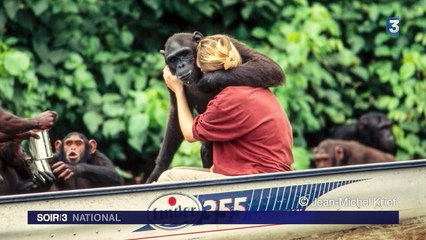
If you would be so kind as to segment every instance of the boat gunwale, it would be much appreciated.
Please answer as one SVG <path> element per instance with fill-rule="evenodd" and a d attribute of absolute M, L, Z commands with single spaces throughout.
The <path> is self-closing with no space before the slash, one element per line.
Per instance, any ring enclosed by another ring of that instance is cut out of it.
<path fill-rule="evenodd" d="M 80 197 L 88 197 L 120 194 L 127 193 L 131 193 L 148 192 L 162 190 L 184 189 L 196 187 L 201 187 L 225 185 L 276 180 L 294 179 L 306 177 L 312 177 L 352 173 L 377 171 L 412 168 L 426 167 L 426 159 L 420 160 L 410 160 L 387 163 L 379 163 L 347 166 L 316 169 L 310 169 L 286 172 L 250 175 L 251 176 L 237 176 L 224 178 L 203 180 L 197 180 L 177 182 L 149 184 L 140 184 L 121 186 L 87 189 L 49 192 L 33 193 L 0 196 L 0 204 L 28 202 L 35 201 L 44 201 Z"/>

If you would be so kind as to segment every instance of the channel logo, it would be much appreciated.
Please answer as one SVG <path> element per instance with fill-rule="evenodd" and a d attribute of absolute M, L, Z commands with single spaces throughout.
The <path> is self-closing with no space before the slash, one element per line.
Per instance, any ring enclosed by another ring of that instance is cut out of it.
<path fill-rule="evenodd" d="M 156 218 L 164 220 L 165 219 L 170 220 L 170 222 L 176 222 L 173 224 L 151 224 L 151 226 L 158 229 L 162 229 L 173 230 L 183 228 L 191 225 L 198 220 L 199 217 L 201 217 L 201 212 L 202 208 L 201 204 L 197 199 L 192 196 L 181 193 L 168 193 L 157 198 L 149 205 L 148 210 L 153 212 L 152 217 L 153 222 L 156 222 Z"/>
<path fill-rule="evenodd" d="M 396 37 L 400 35 L 399 30 L 399 24 L 400 20 L 399 17 L 389 17 L 391 18 L 387 18 L 386 23 L 386 33 L 391 35 L 392 36 Z"/>

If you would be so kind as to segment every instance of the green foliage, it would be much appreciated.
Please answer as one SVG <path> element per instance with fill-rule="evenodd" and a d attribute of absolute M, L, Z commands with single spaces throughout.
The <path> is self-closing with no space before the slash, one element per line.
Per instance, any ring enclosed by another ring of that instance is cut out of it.
<path fill-rule="evenodd" d="M 175 32 L 191 32 L 198 30 L 206 34 L 224 32 L 233 36 L 274 59 L 286 71 L 287 85 L 272 89 L 293 123 L 295 168 L 302 169 L 308 167 L 312 141 L 306 134 L 326 133 L 332 126 L 352 121 L 365 111 L 378 110 L 386 113 L 396 124 L 393 129 L 398 145 L 398 160 L 426 156 L 426 80 L 426 56 L 425 52 L 426 36 L 425 1 L 382 1 L 375 3 L 360 0 L 331 2 L 300 0 L 283 1 L 193 0 L 186 1 L 122 0 L 113 1 L 69 0 L 50 1 L 46 0 L 5 0 L 0 3 L 0 101 L 2 107 L 19 115 L 28 117 L 46 109 L 58 111 L 58 122 L 50 134 L 53 139 L 58 139 L 71 130 L 79 130 L 98 140 L 100 148 L 115 161 L 144 161 L 134 156 L 158 152 L 161 143 L 169 107 L 168 92 L 162 81 L 163 58 L 159 52 L 167 38 Z M 173 165 L 199 165 L 199 145 L 183 143 Z M 385 33 L 385 19 L 392 16 L 400 16 L 400 36 L 395 38 Z"/>
<path fill-rule="evenodd" d="M 311 152 L 308 149 L 301 147 L 294 146 L 292 150 L 294 160 L 295 160 L 292 165 L 292 168 L 296 170 L 305 169 L 311 168 L 310 167 Z"/>
<path fill-rule="evenodd" d="M 84 132 L 95 138 L 100 142 L 109 142 L 99 148 L 110 154 L 114 160 L 127 159 L 123 151 L 128 148 L 138 152 L 147 151 L 153 152 L 158 151 L 168 111 L 168 100 L 167 91 L 163 85 L 159 85 L 164 61 L 158 51 L 138 51 L 138 46 L 134 46 L 136 33 L 139 40 L 143 38 L 143 34 L 138 31 L 131 31 L 136 25 L 141 13 L 141 7 L 132 6 L 132 1 L 106 2 L 60 0 L 54 4 L 49 1 L 3 1 L 0 13 L 0 19 L 5 19 L 5 23 L 0 26 L 2 35 L 0 62 L 1 84 L 0 88 L 2 107 L 21 115 L 30 115 L 46 109 L 52 109 L 58 112 L 58 123 L 52 131 L 53 139 L 61 138 L 72 129 Z M 16 100 L 18 96 L 25 96 L 22 101 Z"/>
<path fill-rule="evenodd" d="M 386 113 L 391 120 L 395 122 L 394 132 L 398 146 L 397 159 L 407 159 L 426 156 L 425 121 L 426 112 L 425 77 L 425 45 L 424 34 L 419 34 L 426 30 L 426 19 L 422 18 L 426 10 L 425 1 L 408 2 L 404 5 L 396 2 L 382 3 L 364 3 L 360 1 L 348 2 L 343 1 L 324 5 L 313 3 L 287 7 L 281 11 L 283 21 L 278 21 L 269 29 L 257 27 L 252 30 L 252 36 L 269 43 L 258 46 L 268 55 L 274 58 L 285 70 L 289 79 L 285 87 L 274 90 L 283 106 L 289 114 L 294 130 L 296 146 L 306 146 L 305 133 L 316 132 L 327 127 L 348 122 L 361 113 L 370 110 L 378 110 Z M 391 16 L 399 16 L 401 20 L 401 36 L 396 39 L 385 33 L 385 19 Z"/>
<path fill-rule="evenodd" d="M 201 143 L 197 142 L 191 143 L 184 141 L 181 146 L 178 152 L 174 158 L 171 167 L 184 166 L 202 167 L 202 164 L 200 154 Z"/>

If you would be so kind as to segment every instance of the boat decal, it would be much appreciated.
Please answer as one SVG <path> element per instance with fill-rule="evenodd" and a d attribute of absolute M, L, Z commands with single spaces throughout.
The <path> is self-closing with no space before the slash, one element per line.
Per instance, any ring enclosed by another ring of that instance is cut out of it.
<path fill-rule="evenodd" d="M 162 200 L 163 204 L 163 209 L 186 208 L 190 207 L 200 209 L 203 211 L 303 211 L 318 198 L 325 194 L 343 186 L 367 180 L 370 178 L 358 179 L 310 184 L 296 185 L 255 189 L 207 194 L 203 194 L 191 196 L 183 193 L 168 193 L 156 198 L 149 206 L 157 206 Z M 137 232 L 153 230 L 161 228 L 171 230 L 180 228 L 190 225 L 180 226 L 172 226 L 153 224 L 149 224 L 133 231 Z M 169 199 L 174 199 L 171 204 Z"/>

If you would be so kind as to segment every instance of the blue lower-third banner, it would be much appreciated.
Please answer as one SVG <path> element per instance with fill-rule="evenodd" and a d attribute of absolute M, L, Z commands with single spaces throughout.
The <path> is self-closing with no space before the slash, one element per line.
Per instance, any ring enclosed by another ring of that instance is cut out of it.
<path fill-rule="evenodd" d="M 28 211 L 28 224 L 399 224 L 399 211 Z"/>

